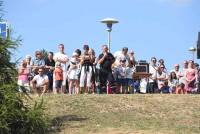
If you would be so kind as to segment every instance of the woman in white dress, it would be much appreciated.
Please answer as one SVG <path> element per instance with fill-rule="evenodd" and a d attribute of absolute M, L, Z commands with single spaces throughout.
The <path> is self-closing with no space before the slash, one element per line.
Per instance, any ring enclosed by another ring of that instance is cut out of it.
<path fill-rule="evenodd" d="M 79 62 L 78 55 L 77 53 L 73 53 L 72 57 L 70 61 L 70 66 L 68 71 L 68 75 L 69 89 L 69 94 L 74 94 L 72 93 L 78 94 L 79 92 L 79 77 L 80 67 Z M 72 90 L 75 89 L 74 91 Z"/>

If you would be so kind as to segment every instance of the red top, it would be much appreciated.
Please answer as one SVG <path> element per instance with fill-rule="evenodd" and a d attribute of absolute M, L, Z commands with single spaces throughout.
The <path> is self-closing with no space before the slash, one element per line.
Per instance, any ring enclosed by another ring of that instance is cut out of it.
<path fill-rule="evenodd" d="M 55 80 L 63 80 L 63 70 L 60 68 L 55 68 L 54 73 Z"/>

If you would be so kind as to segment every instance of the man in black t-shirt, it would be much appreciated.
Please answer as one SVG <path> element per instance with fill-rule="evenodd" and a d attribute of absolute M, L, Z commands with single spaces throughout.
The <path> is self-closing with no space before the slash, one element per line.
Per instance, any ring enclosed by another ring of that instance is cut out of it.
<path fill-rule="evenodd" d="M 55 66 L 55 61 L 53 59 L 53 52 L 49 52 L 48 55 L 48 57 L 45 61 L 45 65 L 46 73 L 48 77 L 49 81 L 49 88 L 48 86 L 49 92 L 52 92 L 53 90 L 53 73 Z"/>
<path fill-rule="evenodd" d="M 107 81 L 111 86 L 113 84 L 114 80 L 112 73 L 112 67 L 111 69 L 113 62 L 114 64 L 115 60 L 114 56 L 110 53 L 108 51 L 108 47 L 107 45 L 103 45 L 102 47 L 102 51 L 104 51 L 99 55 L 98 59 L 98 63 L 100 64 L 99 76 L 101 89 L 101 92 L 106 92 L 107 85 Z"/>

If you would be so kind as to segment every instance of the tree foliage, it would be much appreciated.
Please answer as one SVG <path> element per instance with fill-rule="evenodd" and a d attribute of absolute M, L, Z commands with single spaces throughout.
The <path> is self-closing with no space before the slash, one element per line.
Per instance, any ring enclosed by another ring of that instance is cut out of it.
<path fill-rule="evenodd" d="M 18 88 L 16 80 L 17 74 L 16 68 L 16 64 L 13 62 L 11 62 L 11 57 L 20 44 L 20 40 L 18 39 L 12 39 L 9 35 L 6 40 L 0 37 L 0 134 L 41 134 L 46 133 L 47 127 L 47 119 L 44 113 L 44 110 L 43 101 L 37 102 L 36 101 L 34 106 L 28 103 L 24 104 L 24 96 L 20 95 L 20 93 L 18 93 Z M 0 1 L 0 8 L 1 10 L 1 5 L 2 3 Z M 0 13 L 1 15 L 1 11 L 0 9 Z"/>

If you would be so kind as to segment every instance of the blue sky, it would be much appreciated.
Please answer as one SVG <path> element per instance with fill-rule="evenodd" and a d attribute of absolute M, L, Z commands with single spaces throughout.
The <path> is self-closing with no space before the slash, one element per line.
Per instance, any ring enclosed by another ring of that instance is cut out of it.
<path fill-rule="evenodd" d="M 111 47 L 111 51 L 114 52 L 126 46 L 135 51 L 137 61 L 138 60 L 148 60 L 153 56 L 165 59 L 167 68 L 171 69 L 174 63 L 180 63 L 186 59 L 191 59 L 192 55 L 188 51 L 189 46 L 196 46 L 197 38 L 197 34 L 200 30 L 200 0 L 117 0 L 103 0 L 99 1 L 91 0 L 5 0 L 4 5 L 5 14 L 4 19 L 6 19 L 14 30 L 13 37 L 21 36 L 23 40 L 22 44 L 14 58 L 24 57 L 27 53 L 33 55 L 35 50 L 44 48 L 49 51 L 57 52 L 57 45 L 60 43 L 64 43 L 66 52 L 69 56 L 77 48 L 82 48 L 83 44 L 88 43 L 98 54 L 100 53 L 101 45 L 107 43 L 107 35 L 106 26 L 100 23 L 100 20 L 107 17 L 115 18 L 119 20 L 119 23 L 113 26 Z"/>

